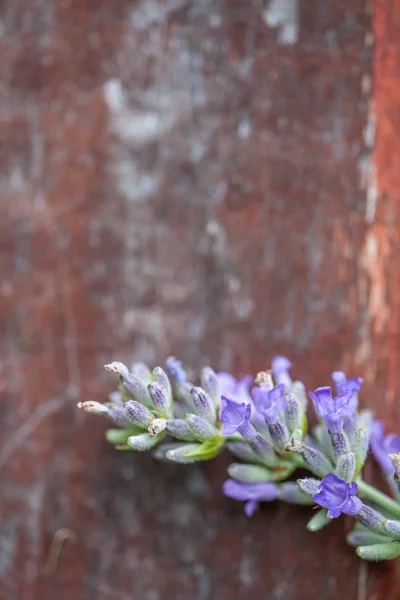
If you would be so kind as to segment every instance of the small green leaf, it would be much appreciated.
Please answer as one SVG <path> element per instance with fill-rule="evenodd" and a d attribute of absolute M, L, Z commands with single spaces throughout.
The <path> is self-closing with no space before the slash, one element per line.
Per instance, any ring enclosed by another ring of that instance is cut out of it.
<path fill-rule="evenodd" d="M 187 455 L 188 458 L 199 458 L 203 460 L 207 460 L 212 458 L 216 456 L 221 450 L 224 444 L 225 440 L 223 436 L 216 436 L 204 442 L 197 448 Z"/>
<path fill-rule="evenodd" d="M 327 509 L 322 509 L 317 512 L 310 520 L 307 524 L 307 530 L 311 532 L 316 532 L 318 531 L 327 525 L 332 521 L 327 515 Z"/>
<path fill-rule="evenodd" d="M 374 561 L 389 560 L 400 557 L 400 542 L 389 542 L 379 544 L 364 546 L 360 546 L 356 548 L 356 552 L 359 557 L 365 560 Z"/>

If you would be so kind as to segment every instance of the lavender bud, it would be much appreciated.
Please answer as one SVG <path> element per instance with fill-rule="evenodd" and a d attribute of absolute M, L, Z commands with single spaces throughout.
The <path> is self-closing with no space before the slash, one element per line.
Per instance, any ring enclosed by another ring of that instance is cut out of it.
<path fill-rule="evenodd" d="M 348 544 L 355 547 L 358 546 L 370 545 L 382 543 L 386 543 L 390 540 L 386 535 L 376 533 L 368 529 L 359 527 L 356 526 L 347 536 L 347 540 Z"/>
<path fill-rule="evenodd" d="M 154 447 L 158 442 L 159 438 L 155 437 L 151 437 L 149 433 L 144 433 L 139 435 L 134 436 L 130 436 L 127 441 L 127 444 L 132 448 L 137 451 L 145 451 L 150 449 Z"/>
<path fill-rule="evenodd" d="M 280 485 L 280 492 L 279 499 L 286 502 L 293 504 L 310 505 L 314 503 L 312 499 L 301 491 L 298 486 L 296 482 L 287 482 Z"/>
<path fill-rule="evenodd" d="M 332 466 L 330 462 L 319 450 L 292 438 L 291 442 L 286 446 L 286 450 L 296 452 L 302 455 L 303 458 L 310 470 L 316 475 L 323 478 L 325 474 L 332 471 Z"/>
<path fill-rule="evenodd" d="M 400 542 L 388 542 L 390 543 L 376 544 L 368 546 L 359 546 L 356 550 L 357 555 L 361 558 L 365 560 L 375 561 L 388 560 L 400 557 Z"/>
<path fill-rule="evenodd" d="M 182 361 L 181 361 L 171 355 L 166 361 L 166 368 L 173 381 L 178 384 L 184 384 L 187 380 L 187 375 L 185 370 L 182 365 Z"/>
<path fill-rule="evenodd" d="M 363 504 L 359 512 L 355 516 L 356 520 L 369 529 L 378 533 L 385 534 L 387 533 L 386 526 L 386 521 L 387 521 L 383 515 L 374 509 L 364 504 Z"/>
<path fill-rule="evenodd" d="M 194 387 L 191 392 L 193 397 L 193 403 L 195 407 L 196 411 L 198 415 L 204 418 L 212 424 L 214 424 L 216 420 L 216 413 L 215 408 L 213 404 L 209 395 L 200 387 Z"/>
<path fill-rule="evenodd" d="M 263 464 L 263 462 L 252 450 L 247 442 L 236 441 L 232 441 L 227 443 L 227 449 L 237 458 L 245 462 L 254 463 L 259 463 Z"/>
<path fill-rule="evenodd" d="M 237 463 L 232 463 L 228 468 L 228 474 L 234 479 L 243 482 L 260 482 L 275 481 L 275 474 L 271 471 L 262 466 L 252 465 L 248 465 Z"/>
<path fill-rule="evenodd" d="M 307 524 L 307 530 L 311 532 L 316 532 L 320 530 L 327 525 L 333 520 L 327 516 L 328 511 L 326 509 L 322 509 L 316 512 L 316 513 L 310 520 Z"/>
<path fill-rule="evenodd" d="M 155 437 L 156 436 L 160 433 L 165 430 L 167 421 L 163 418 L 156 418 L 158 419 L 153 419 L 150 423 L 148 427 L 148 431 L 151 437 Z"/>
<path fill-rule="evenodd" d="M 389 457 L 395 470 L 394 476 L 394 480 L 397 486 L 399 493 L 400 491 L 400 451 L 399 453 L 393 454 L 389 454 Z"/>
<path fill-rule="evenodd" d="M 313 478 L 306 478 L 302 479 L 298 479 L 296 483 L 303 494 L 309 496 L 313 496 L 319 489 L 321 484 L 321 480 Z"/>
<path fill-rule="evenodd" d="M 308 400 L 306 390 L 304 384 L 300 381 L 295 381 L 292 386 L 291 391 L 299 400 L 302 406 L 304 411 L 308 410 L 307 409 Z"/>
<path fill-rule="evenodd" d="M 105 370 L 116 373 L 121 377 L 127 377 L 129 374 L 129 369 L 123 363 L 116 361 L 113 362 L 109 364 L 105 365 L 104 366 Z"/>
<path fill-rule="evenodd" d="M 288 430 L 284 422 L 278 417 L 275 423 L 268 423 L 269 432 L 273 443 L 279 450 L 283 450 L 286 445 L 289 441 L 290 438 Z"/>
<path fill-rule="evenodd" d="M 199 451 L 202 445 L 199 443 L 188 443 L 175 448 L 170 450 L 166 453 L 166 457 L 170 460 L 174 462 L 186 464 L 187 463 L 191 463 L 203 460 L 203 456 L 190 456 L 194 453 Z"/>
<path fill-rule="evenodd" d="M 110 408 L 109 414 L 109 418 L 120 427 L 129 427 L 132 423 L 131 419 L 127 412 L 125 408 L 121 408 L 116 406 Z"/>
<path fill-rule="evenodd" d="M 386 522 L 386 529 L 388 534 L 398 540 L 400 539 L 400 521 L 396 520 L 388 519 Z"/>
<path fill-rule="evenodd" d="M 134 362 L 131 366 L 130 372 L 134 375 L 142 382 L 146 385 L 151 382 L 152 378 L 151 376 L 151 372 L 148 366 L 145 364 L 141 362 Z"/>
<path fill-rule="evenodd" d="M 266 439 L 260 434 L 256 432 L 256 433 L 249 442 L 249 445 L 252 451 L 269 466 L 275 466 L 277 462 L 277 459 L 273 449 Z"/>
<path fill-rule="evenodd" d="M 152 453 L 152 456 L 156 459 L 160 461 L 170 462 L 168 461 L 167 455 L 168 451 L 181 447 L 181 443 L 168 443 L 166 444 L 162 444 L 155 449 Z"/>
<path fill-rule="evenodd" d="M 369 445 L 369 439 L 366 433 L 363 429 L 358 429 L 355 433 L 353 444 L 353 450 L 355 455 L 356 461 L 356 474 L 359 474 L 364 464 L 367 457 Z"/>
<path fill-rule="evenodd" d="M 131 400 L 125 404 L 125 408 L 128 415 L 132 423 L 145 429 L 147 429 L 150 423 L 154 419 L 154 415 L 144 406 L 137 401 Z"/>
<path fill-rule="evenodd" d="M 84 402 L 78 402 L 77 407 L 89 413 L 100 415 L 108 416 L 111 410 L 105 405 L 95 401 L 86 401 Z"/>
<path fill-rule="evenodd" d="M 104 366 L 105 369 L 116 373 L 120 376 L 122 383 L 125 388 L 131 395 L 134 399 L 151 408 L 151 400 L 146 386 L 139 378 L 132 374 L 124 364 L 119 362 L 114 362 Z"/>
<path fill-rule="evenodd" d="M 166 389 L 156 382 L 148 384 L 148 389 L 155 412 L 163 416 L 170 416 L 170 398 Z"/>
<path fill-rule="evenodd" d="M 354 453 L 348 452 L 339 456 L 337 462 L 336 466 L 335 473 L 339 478 L 349 483 L 353 481 L 355 473 L 356 467 L 356 459 Z"/>
<path fill-rule="evenodd" d="M 330 432 L 330 434 L 332 445 L 334 456 L 337 461 L 338 457 L 350 451 L 350 446 L 349 441 L 346 435 L 343 430 L 336 433 Z"/>
<path fill-rule="evenodd" d="M 372 412 L 369 410 L 363 410 L 358 414 L 357 423 L 357 427 L 358 429 L 362 429 L 365 433 L 368 440 L 369 440 L 371 433 L 373 418 Z"/>
<path fill-rule="evenodd" d="M 164 389 L 169 402 L 171 401 L 172 395 L 172 391 L 170 382 L 168 377 L 164 370 L 160 367 L 156 367 L 152 373 L 154 381 Z"/>
<path fill-rule="evenodd" d="M 285 416 L 285 420 L 290 433 L 298 429 L 302 429 L 304 412 L 300 401 L 295 395 L 290 393 L 285 395 L 286 401 Z"/>
<path fill-rule="evenodd" d="M 166 428 L 167 432 L 177 439 L 184 441 L 195 441 L 196 439 L 189 427 L 188 422 L 184 419 L 170 419 L 172 420 L 167 420 L 166 424 Z"/>
<path fill-rule="evenodd" d="M 190 430 L 198 441 L 205 441 L 216 436 L 218 431 L 207 421 L 203 418 L 197 415 L 193 414 L 186 414 L 186 421 Z"/>
<path fill-rule="evenodd" d="M 221 402 L 221 396 L 220 385 L 216 374 L 211 367 L 206 367 L 202 370 L 201 379 L 201 385 L 204 390 L 208 393 L 213 403 L 216 408 L 220 406 Z"/>

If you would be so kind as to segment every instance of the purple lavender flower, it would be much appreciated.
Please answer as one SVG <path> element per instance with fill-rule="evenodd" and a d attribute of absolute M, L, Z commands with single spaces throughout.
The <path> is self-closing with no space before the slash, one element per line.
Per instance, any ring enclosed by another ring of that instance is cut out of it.
<path fill-rule="evenodd" d="M 223 422 L 222 433 L 224 435 L 231 435 L 243 428 L 248 424 L 251 412 L 251 405 L 244 402 L 240 403 L 222 396 L 220 422 Z"/>
<path fill-rule="evenodd" d="M 272 361 L 272 369 L 273 375 L 275 379 L 278 384 L 284 384 L 287 392 L 290 391 L 292 384 L 292 380 L 290 376 L 289 372 L 292 366 L 292 364 L 289 359 L 283 356 L 276 356 Z"/>
<path fill-rule="evenodd" d="M 327 386 L 318 388 L 313 392 L 309 391 L 309 396 L 313 401 L 317 412 L 320 417 L 323 418 L 329 431 L 332 433 L 340 433 L 343 428 L 343 419 L 346 417 L 352 417 L 354 412 L 350 405 L 353 393 L 353 392 L 348 391 L 333 398 L 331 387 Z"/>
<path fill-rule="evenodd" d="M 279 411 L 285 409 L 286 405 L 285 392 L 285 384 L 280 384 L 271 389 L 263 386 L 253 388 L 252 393 L 256 408 L 265 418 L 268 423 L 275 423 L 279 416 Z"/>
<path fill-rule="evenodd" d="M 253 381 L 253 375 L 246 375 L 242 378 L 238 380 L 228 372 L 219 372 L 217 376 L 221 392 L 222 395 L 238 402 L 244 402 L 252 404 L 252 401 L 250 393 L 250 387 Z"/>
<path fill-rule="evenodd" d="M 332 378 L 335 383 L 336 390 L 338 394 L 343 394 L 346 392 L 352 392 L 352 397 L 350 403 L 351 408 L 355 411 L 358 406 L 358 393 L 364 380 L 358 377 L 352 377 L 347 380 L 345 373 L 341 371 L 336 371 L 332 373 Z"/>
<path fill-rule="evenodd" d="M 342 513 L 354 516 L 359 513 L 363 505 L 361 501 L 355 496 L 358 492 L 358 487 L 355 482 L 347 483 L 332 473 L 328 473 L 323 479 L 319 487 L 318 491 L 314 493 L 312 497 L 314 502 L 323 507 L 328 509 L 328 517 L 332 518 L 336 518 Z"/>
<path fill-rule="evenodd" d="M 247 516 L 250 518 L 258 507 L 260 501 L 271 501 L 279 497 L 280 490 L 274 483 L 268 482 L 259 482 L 255 483 L 241 482 L 233 479 L 229 479 L 223 483 L 223 491 L 225 495 L 233 499 L 246 502 L 244 510 Z"/>
<path fill-rule="evenodd" d="M 382 422 L 378 420 L 374 420 L 372 426 L 370 441 L 372 452 L 376 460 L 384 472 L 391 475 L 395 472 L 392 462 L 388 454 L 397 454 L 400 450 L 400 437 L 394 434 L 389 434 L 384 438 L 384 430 Z"/>
<path fill-rule="evenodd" d="M 181 384 L 187 382 L 187 375 L 182 365 L 182 361 L 181 361 L 171 355 L 166 361 L 166 369 L 171 378 L 177 383 Z"/>

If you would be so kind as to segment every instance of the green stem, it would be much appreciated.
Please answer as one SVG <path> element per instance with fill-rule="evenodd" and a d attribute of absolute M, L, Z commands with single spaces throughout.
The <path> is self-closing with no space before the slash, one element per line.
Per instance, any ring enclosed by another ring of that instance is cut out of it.
<path fill-rule="evenodd" d="M 358 480 L 358 485 L 360 493 L 365 497 L 386 510 L 390 513 L 397 518 L 400 518 L 400 504 L 396 502 L 388 496 L 378 490 L 372 486 L 361 480 Z"/>

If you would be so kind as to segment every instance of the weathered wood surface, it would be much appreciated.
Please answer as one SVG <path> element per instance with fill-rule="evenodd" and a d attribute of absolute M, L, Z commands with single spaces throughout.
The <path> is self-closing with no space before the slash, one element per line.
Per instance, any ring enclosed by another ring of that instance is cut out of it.
<path fill-rule="evenodd" d="M 1 393 L 0 500 L 0 597 L 5 600 L 156 600 L 367 599 L 398 599 L 399 577 L 394 564 L 375 567 L 361 563 L 345 544 L 343 519 L 318 535 L 305 533 L 306 511 L 270 505 L 247 521 L 240 505 L 221 496 L 227 457 L 201 467 L 160 466 L 149 457 L 115 453 L 103 440 L 104 424 L 74 409 L 78 399 L 102 399 L 114 384 L 101 367 L 111 359 L 141 358 L 153 364 L 173 352 L 192 364 L 232 369 L 237 374 L 261 369 L 277 351 L 288 354 L 309 385 L 324 384 L 333 367 L 366 377 L 365 401 L 393 428 L 399 428 L 400 292 L 398 258 L 400 250 L 400 1 L 376 0 L 372 18 L 368 1 L 213 0 L 89 0 L 85 1 L 2 0 L 0 50 L 2 72 L 0 89 L 1 177 L 0 227 Z M 76 532 L 77 542 L 65 541 L 54 575 L 44 571 L 53 535 L 64 526 Z"/>

